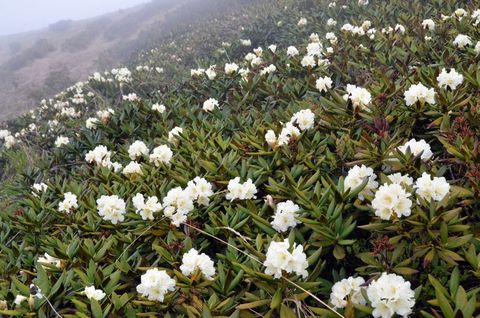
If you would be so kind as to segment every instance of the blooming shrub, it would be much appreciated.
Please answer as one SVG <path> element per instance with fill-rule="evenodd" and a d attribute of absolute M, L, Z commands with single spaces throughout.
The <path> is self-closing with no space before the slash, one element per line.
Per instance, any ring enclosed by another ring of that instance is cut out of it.
<path fill-rule="evenodd" d="M 209 35 L 222 51 L 208 52 L 195 29 L 189 37 L 179 31 L 177 40 L 148 54 L 140 67 L 122 67 L 92 77 L 41 103 L 37 110 L 3 127 L 0 133 L 2 174 L 4 185 L 0 232 L 2 278 L 0 286 L 1 315 L 80 317 L 300 317 L 475 317 L 479 314 L 480 250 L 478 230 L 480 199 L 480 152 L 479 63 L 474 44 L 479 39 L 475 2 L 460 4 L 456 1 L 299 1 L 265 1 L 265 7 L 245 8 L 243 14 L 258 18 L 244 27 L 240 38 L 222 38 L 213 28 Z"/>

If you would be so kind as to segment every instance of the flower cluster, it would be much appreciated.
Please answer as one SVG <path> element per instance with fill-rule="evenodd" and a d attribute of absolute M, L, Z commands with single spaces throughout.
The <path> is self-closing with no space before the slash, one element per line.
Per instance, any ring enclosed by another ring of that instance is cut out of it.
<path fill-rule="evenodd" d="M 192 248 L 188 252 L 184 254 L 182 260 L 182 264 L 180 267 L 181 272 L 186 276 L 192 275 L 195 271 L 199 270 L 207 280 L 212 280 L 215 274 L 215 270 L 214 263 L 206 253 L 199 254 L 196 249 Z"/>
<path fill-rule="evenodd" d="M 351 100 L 352 104 L 355 109 L 365 109 L 370 104 L 372 97 L 370 92 L 364 88 L 355 86 L 355 85 L 348 84 L 346 88 L 347 93 L 342 97 L 346 100 Z"/>
<path fill-rule="evenodd" d="M 219 106 L 219 102 L 215 99 L 214 98 L 210 98 L 204 102 L 203 105 L 203 110 L 207 112 L 212 111 Z"/>
<path fill-rule="evenodd" d="M 393 274 L 382 273 L 381 277 L 369 284 L 367 290 L 367 294 L 372 306 L 374 309 L 372 313 L 373 317 L 377 317 L 388 318 L 392 317 L 396 314 L 403 317 L 406 317 L 411 314 L 414 303 L 415 305 L 414 292 L 410 286 L 410 282 L 406 281 L 400 276 Z"/>
<path fill-rule="evenodd" d="M 333 285 L 332 290 L 330 296 L 330 301 L 334 306 L 336 308 L 343 308 L 347 306 L 348 301 L 350 301 L 354 304 L 366 304 L 366 301 L 362 294 L 363 285 L 365 284 L 365 280 L 361 277 L 353 278 L 355 277 L 350 277 L 337 282 Z"/>
<path fill-rule="evenodd" d="M 276 231 L 281 232 L 286 232 L 289 227 L 294 227 L 300 222 L 296 219 L 300 210 L 299 206 L 290 200 L 278 203 L 275 215 L 273 221 L 271 222 L 272 226 Z"/>
<path fill-rule="evenodd" d="M 159 270 L 155 268 L 153 269 L 149 269 L 146 273 L 141 276 L 141 283 L 136 288 L 137 292 L 148 298 L 148 300 L 155 301 L 163 302 L 166 294 L 170 291 L 174 291 L 176 285 L 175 280 L 170 277 L 164 270 Z"/>
<path fill-rule="evenodd" d="M 228 192 L 226 195 L 226 199 L 232 201 L 237 200 L 235 199 L 242 200 L 247 200 L 256 198 L 255 194 L 257 193 L 257 188 L 250 178 L 245 183 L 240 183 L 240 176 L 230 180 L 228 184 Z"/>
<path fill-rule="evenodd" d="M 333 83 L 331 78 L 327 76 L 319 78 L 316 81 L 316 88 L 321 92 L 326 92 L 327 90 L 332 88 L 332 85 Z"/>
<path fill-rule="evenodd" d="M 288 123 L 285 124 L 277 139 L 274 130 L 268 130 L 265 135 L 265 139 L 268 144 L 273 148 L 280 146 L 286 145 L 290 142 L 292 138 L 296 138 L 300 135 L 302 130 L 305 130 L 313 128 L 315 121 L 315 114 L 309 109 L 305 109 L 293 114 L 293 115 Z M 298 127 L 294 126 L 297 125 Z"/>
<path fill-rule="evenodd" d="M 450 73 L 449 71 L 448 73 L 444 67 L 441 72 L 437 77 L 438 85 L 441 88 L 445 88 L 447 87 L 451 89 L 451 90 L 455 90 L 463 81 L 463 75 L 459 74 L 455 69 L 450 69 Z"/>
<path fill-rule="evenodd" d="M 356 165 L 349 170 L 347 175 L 344 181 L 345 190 L 353 190 L 361 185 L 366 180 L 368 180 L 367 183 L 363 189 L 358 195 L 359 199 L 363 201 L 365 196 L 369 196 L 373 195 L 373 191 L 378 187 L 378 182 L 374 180 L 378 177 L 374 173 L 373 169 L 364 165 L 360 166 Z"/>
<path fill-rule="evenodd" d="M 424 172 L 421 177 L 417 179 L 414 185 L 417 195 L 424 199 L 428 201 L 432 200 L 439 201 L 443 200 L 450 190 L 450 185 L 444 177 L 433 177 L 433 180 L 428 173 Z"/>
<path fill-rule="evenodd" d="M 106 295 L 101 289 L 95 289 L 95 287 L 94 286 L 85 287 L 85 288 L 83 292 L 88 299 L 93 299 L 99 301 L 103 299 Z"/>
<path fill-rule="evenodd" d="M 97 206 L 98 214 L 106 221 L 111 221 L 112 224 L 116 224 L 124 220 L 124 216 L 126 212 L 126 205 L 124 200 L 120 198 L 116 195 L 107 196 L 103 194 L 97 201 Z"/>
<path fill-rule="evenodd" d="M 406 105 L 409 106 L 413 105 L 418 102 L 422 103 L 435 104 L 435 93 L 433 88 L 428 88 L 421 83 L 415 84 L 410 86 L 409 88 L 404 94 Z"/>
<path fill-rule="evenodd" d="M 430 145 L 423 139 L 422 139 L 418 141 L 416 139 L 412 139 L 405 143 L 405 144 L 398 147 L 397 149 L 405 155 L 408 151 L 415 156 L 419 156 L 421 154 L 420 158 L 424 161 L 426 161 L 432 158 L 433 154 Z"/>
<path fill-rule="evenodd" d="M 173 156 L 173 153 L 169 146 L 165 145 L 161 145 L 155 148 L 154 148 L 152 152 L 149 156 L 149 158 L 150 162 L 154 163 L 155 166 L 159 167 L 161 163 L 165 164 L 169 164 Z"/>
<path fill-rule="evenodd" d="M 407 193 L 401 185 L 396 183 L 386 184 L 379 187 L 372 202 L 372 206 L 375 211 L 375 215 L 379 217 L 384 220 L 390 220 L 394 214 L 399 218 L 403 216 L 409 216 L 411 213 L 412 202 L 409 198 L 411 193 Z"/>
<path fill-rule="evenodd" d="M 130 146 L 128 150 L 128 153 L 131 160 L 134 160 L 144 155 L 148 155 L 149 154 L 149 150 L 145 143 L 141 141 L 138 140 L 133 143 Z"/>
<path fill-rule="evenodd" d="M 171 189 L 163 199 L 164 213 L 165 216 L 170 218 L 175 226 L 178 226 L 187 219 L 187 214 L 191 212 L 194 208 L 194 204 L 192 196 L 190 192 L 179 187 L 174 187 L 176 188 Z"/>
<path fill-rule="evenodd" d="M 68 192 L 64 194 L 64 200 L 59 203 L 58 210 L 60 212 L 70 213 L 73 209 L 77 209 L 78 208 L 77 197 L 76 195 L 70 192 Z"/>
<path fill-rule="evenodd" d="M 154 220 L 154 216 L 153 213 L 159 212 L 162 208 L 162 204 L 158 202 L 158 198 L 155 196 L 151 196 L 146 199 L 143 194 L 138 193 L 131 199 L 137 214 L 141 215 L 143 220 Z"/>
<path fill-rule="evenodd" d="M 110 168 L 112 164 L 111 159 L 111 152 L 109 151 L 108 150 L 106 146 L 101 145 L 96 147 L 85 155 L 85 159 L 88 163 L 92 163 L 94 162 L 97 166 Z"/>
<path fill-rule="evenodd" d="M 303 246 L 299 245 L 298 246 L 294 243 L 292 247 L 293 252 L 290 252 L 290 244 L 287 238 L 282 242 L 278 242 L 272 241 L 268 248 L 265 262 L 262 264 L 266 267 L 265 274 L 272 275 L 276 278 L 282 277 L 282 271 L 289 273 L 293 273 L 300 275 L 305 279 L 308 275 L 307 269 L 308 265 L 306 255 L 303 251 Z"/>
<path fill-rule="evenodd" d="M 213 195 L 212 184 L 205 179 L 197 176 L 192 180 L 188 182 L 186 190 L 190 195 L 193 200 L 197 201 L 198 204 L 206 206 L 210 204 L 210 197 Z"/>

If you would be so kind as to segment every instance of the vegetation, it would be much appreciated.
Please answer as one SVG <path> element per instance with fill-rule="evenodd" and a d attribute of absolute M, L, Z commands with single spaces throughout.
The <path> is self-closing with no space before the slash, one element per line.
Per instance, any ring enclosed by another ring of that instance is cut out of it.
<path fill-rule="evenodd" d="M 11 316 L 68 317 L 320 317 L 479 317 L 480 245 L 478 228 L 480 204 L 480 41 L 480 9 L 474 3 L 449 0 L 376 1 L 272 0 L 238 10 L 238 14 L 181 28 L 138 55 L 131 66 L 97 74 L 43 102 L 34 112 L 6 123 L 0 135 L 3 141 L 0 240 L 0 298 L 4 300 L 0 314 Z M 199 25 L 211 27 L 203 35 Z"/>

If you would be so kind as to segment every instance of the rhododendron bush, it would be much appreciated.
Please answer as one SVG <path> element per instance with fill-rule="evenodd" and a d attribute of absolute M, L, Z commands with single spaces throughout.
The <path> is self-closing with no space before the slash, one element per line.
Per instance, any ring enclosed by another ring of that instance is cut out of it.
<path fill-rule="evenodd" d="M 45 101 L 33 112 L 3 125 L 0 134 L 3 181 L 0 241 L 0 314 L 15 316 L 62 317 L 414 317 L 474 317 L 480 314 L 480 237 L 477 224 L 480 219 L 480 5 L 449 0 L 419 1 L 323 1 L 273 1 L 247 9 L 252 21 L 243 27 L 240 38 L 223 38 L 212 29 L 212 35 L 222 46 L 213 52 L 197 51 L 212 58 L 193 64 L 195 36 L 178 36 L 176 65 L 162 58 L 166 44 L 160 42 L 159 49 L 142 56 L 144 65 L 98 73 Z"/>

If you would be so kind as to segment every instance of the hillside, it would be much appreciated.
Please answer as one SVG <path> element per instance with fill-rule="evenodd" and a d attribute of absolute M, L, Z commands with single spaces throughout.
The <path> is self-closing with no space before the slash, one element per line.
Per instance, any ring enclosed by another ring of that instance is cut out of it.
<path fill-rule="evenodd" d="M 37 106 L 39 100 L 53 95 L 80 80 L 85 80 L 92 72 L 108 70 L 115 66 L 130 62 L 132 54 L 154 43 L 159 43 L 162 37 L 170 35 L 171 31 L 198 20 L 213 18 L 220 12 L 226 14 L 240 7 L 240 1 L 232 1 L 227 5 L 217 0 L 182 0 L 178 1 L 168 0 L 155 0 L 140 6 L 82 21 L 60 21 L 51 25 L 47 29 L 15 35 L 0 37 L 0 98 L 1 120 L 12 118 Z"/>
<path fill-rule="evenodd" d="M 124 65 L 96 73 L 42 101 L 35 110 L 4 123 L 0 133 L 0 203 L 0 315 L 22 317 L 198 317 L 205 318 L 302 317 L 416 317 L 433 318 L 480 317 L 480 29 L 480 6 L 475 1 L 433 0 L 352 1 L 300 0 L 254 0 L 218 8 L 212 16 L 200 13 L 212 11 L 202 2 L 177 16 L 180 23 L 141 47 Z"/>

